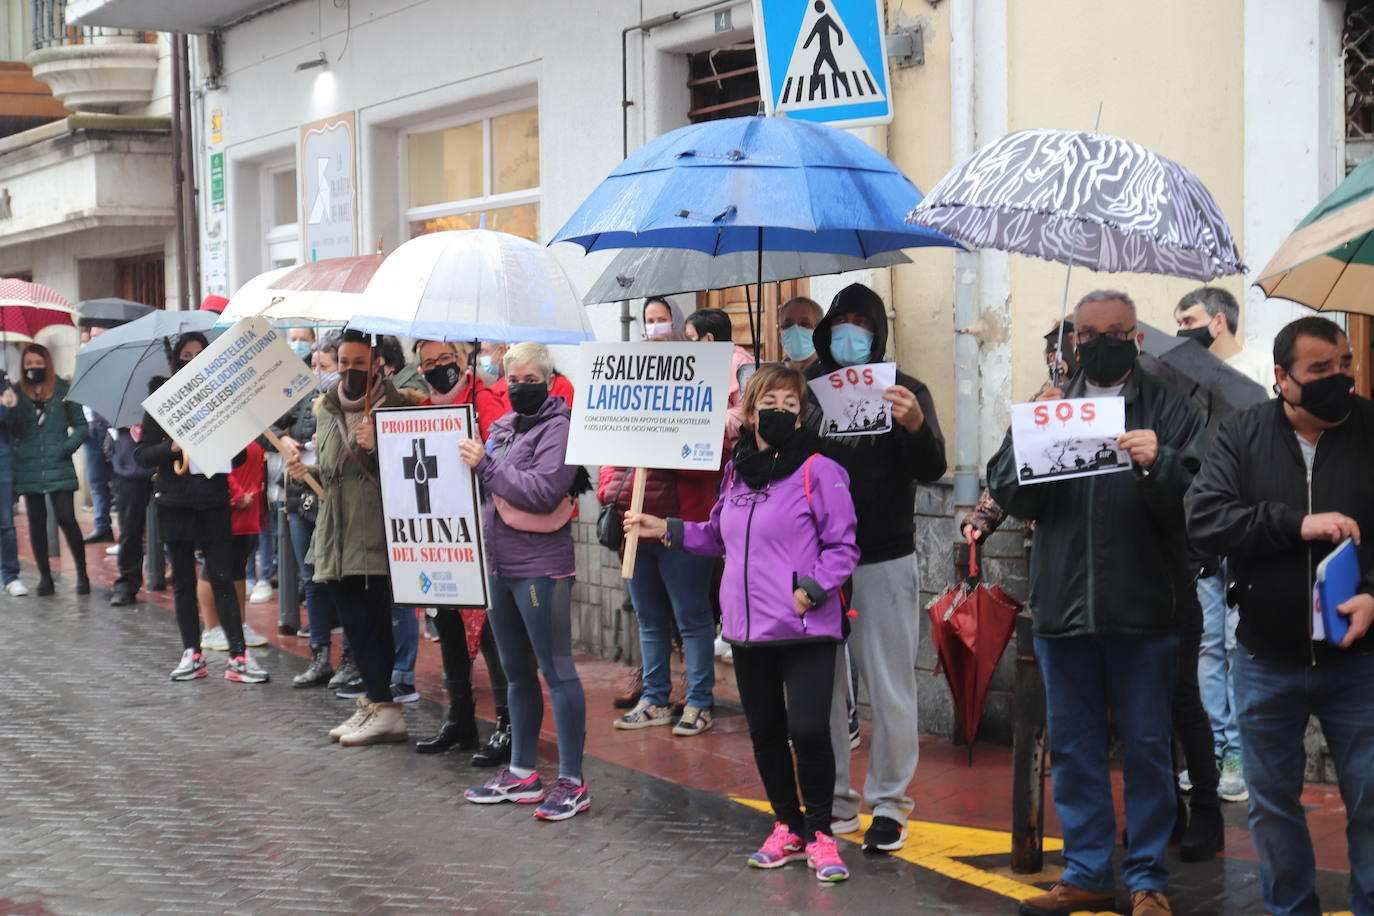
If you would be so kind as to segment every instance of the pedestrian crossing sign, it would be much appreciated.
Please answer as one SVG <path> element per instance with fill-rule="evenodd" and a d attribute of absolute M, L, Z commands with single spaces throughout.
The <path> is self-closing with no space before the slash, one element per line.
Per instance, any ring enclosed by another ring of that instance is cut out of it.
<path fill-rule="evenodd" d="M 784 113 L 793 118 L 822 122 L 839 127 L 853 127 L 891 122 L 890 74 L 885 50 L 883 0 L 753 0 L 756 45 L 762 97 L 768 114 Z"/>

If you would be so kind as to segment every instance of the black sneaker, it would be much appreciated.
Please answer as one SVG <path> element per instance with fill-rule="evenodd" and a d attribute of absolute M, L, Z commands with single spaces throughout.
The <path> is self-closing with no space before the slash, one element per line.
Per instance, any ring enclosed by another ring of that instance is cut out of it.
<path fill-rule="evenodd" d="M 875 816 L 864 836 L 863 852 L 873 854 L 893 851 L 901 849 L 907 837 L 907 831 L 904 824 L 885 816 Z"/>
<path fill-rule="evenodd" d="M 393 702 L 410 703 L 418 702 L 420 696 L 414 684 L 401 682 L 395 682 L 390 685 Z"/>
<path fill-rule="evenodd" d="M 110 603 L 111 606 L 128 606 L 135 603 L 135 598 L 133 594 L 124 589 L 117 589 L 111 594 Z"/>
<path fill-rule="evenodd" d="M 345 683 L 336 690 L 336 696 L 347 699 L 355 699 L 365 695 L 366 690 L 363 678 L 359 677 Z"/>

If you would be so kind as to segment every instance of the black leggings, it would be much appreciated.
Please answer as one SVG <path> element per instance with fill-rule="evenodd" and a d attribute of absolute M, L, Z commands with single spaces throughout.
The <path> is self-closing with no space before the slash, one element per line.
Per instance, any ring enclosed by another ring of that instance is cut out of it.
<path fill-rule="evenodd" d="M 73 491 L 56 491 L 46 495 L 51 497 L 57 524 L 65 537 L 72 553 L 78 575 L 86 575 L 86 556 L 82 533 L 75 517 L 73 498 Z M 41 575 L 47 576 L 49 572 L 49 546 L 47 526 L 47 512 L 45 494 L 37 493 L 23 494 L 28 518 L 30 540 L 35 562 Z"/>
<path fill-rule="evenodd" d="M 1214 757 L 1214 741 L 1210 720 L 1201 701 L 1198 677 L 1198 660 L 1203 624 L 1203 613 L 1194 587 L 1190 586 L 1180 590 L 1181 620 L 1179 646 L 1179 658 L 1172 710 L 1174 731 L 1182 748 L 1186 768 L 1193 785 L 1192 802 L 1193 807 L 1218 808 L 1220 803 L 1218 794 L 1219 776 Z"/>
<path fill-rule="evenodd" d="M 837 653 L 833 641 L 783 645 L 733 646 L 736 682 L 748 725 L 759 775 L 777 820 L 808 842 L 818 832 L 830 836 L 836 761 L 830 740 L 829 721 Z"/>
<path fill-rule="evenodd" d="M 392 594 L 387 576 L 368 576 L 346 576 L 336 581 L 318 582 L 317 586 L 326 590 L 336 608 L 355 662 L 365 686 L 367 698 L 373 702 L 392 702 L 391 675 L 394 659 L 394 641 L 391 620 Z"/>
<path fill-rule="evenodd" d="M 466 630 L 461 612 L 456 608 L 439 607 L 434 618 L 435 626 L 439 635 L 447 688 L 450 696 L 450 705 L 473 704 L 471 682 L 472 662 L 468 654 Z M 484 621 L 480 639 L 480 648 L 487 667 L 498 719 L 508 722 L 507 683 L 489 622 Z"/>
<path fill-rule="evenodd" d="M 245 645 L 239 603 L 234 583 L 231 537 L 226 530 L 224 537 L 209 538 L 199 543 L 204 559 L 205 578 L 211 586 L 217 611 L 229 648 L 230 659 L 245 654 Z M 166 549 L 170 557 L 176 618 L 184 649 L 201 649 L 201 625 L 197 595 L 196 541 L 188 540 L 166 541 Z"/>

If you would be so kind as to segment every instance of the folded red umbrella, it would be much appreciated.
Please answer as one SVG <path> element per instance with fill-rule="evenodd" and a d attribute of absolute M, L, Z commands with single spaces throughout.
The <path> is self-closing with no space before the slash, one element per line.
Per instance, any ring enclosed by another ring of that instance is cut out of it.
<path fill-rule="evenodd" d="M 955 704 L 972 761 L 972 745 L 977 733 L 992 676 L 1014 630 L 1016 617 L 1022 606 L 999 586 L 983 584 L 975 545 L 970 547 L 970 575 L 966 580 L 948 589 L 925 608 L 931 620 L 931 635 Z"/>

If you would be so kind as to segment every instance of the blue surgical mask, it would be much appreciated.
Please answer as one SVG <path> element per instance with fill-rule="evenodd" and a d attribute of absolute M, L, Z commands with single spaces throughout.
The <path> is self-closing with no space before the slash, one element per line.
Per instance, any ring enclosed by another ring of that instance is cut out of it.
<path fill-rule="evenodd" d="M 852 323 L 835 325 L 832 329 L 830 349 L 832 357 L 840 366 L 851 366 L 870 362 L 874 333 Z"/>
<path fill-rule="evenodd" d="M 309 358 L 312 348 L 311 342 L 303 340 L 291 340 L 289 343 L 290 349 L 300 358 L 304 360 Z"/>
<path fill-rule="evenodd" d="M 815 351 L 813 340 L 813 330 L 803 326 L 795 324 L 781 331 L 781 340 L 784 351 L 789 359 L 800 362 L 807 359 L 813 355 Z"/>
<path fill-rule="evenodd" d="M 492 357 L 485 355 L 479 355 L 479 367 L 481 372 L 489 376 L 499 375 L 500 373 Z"/>

